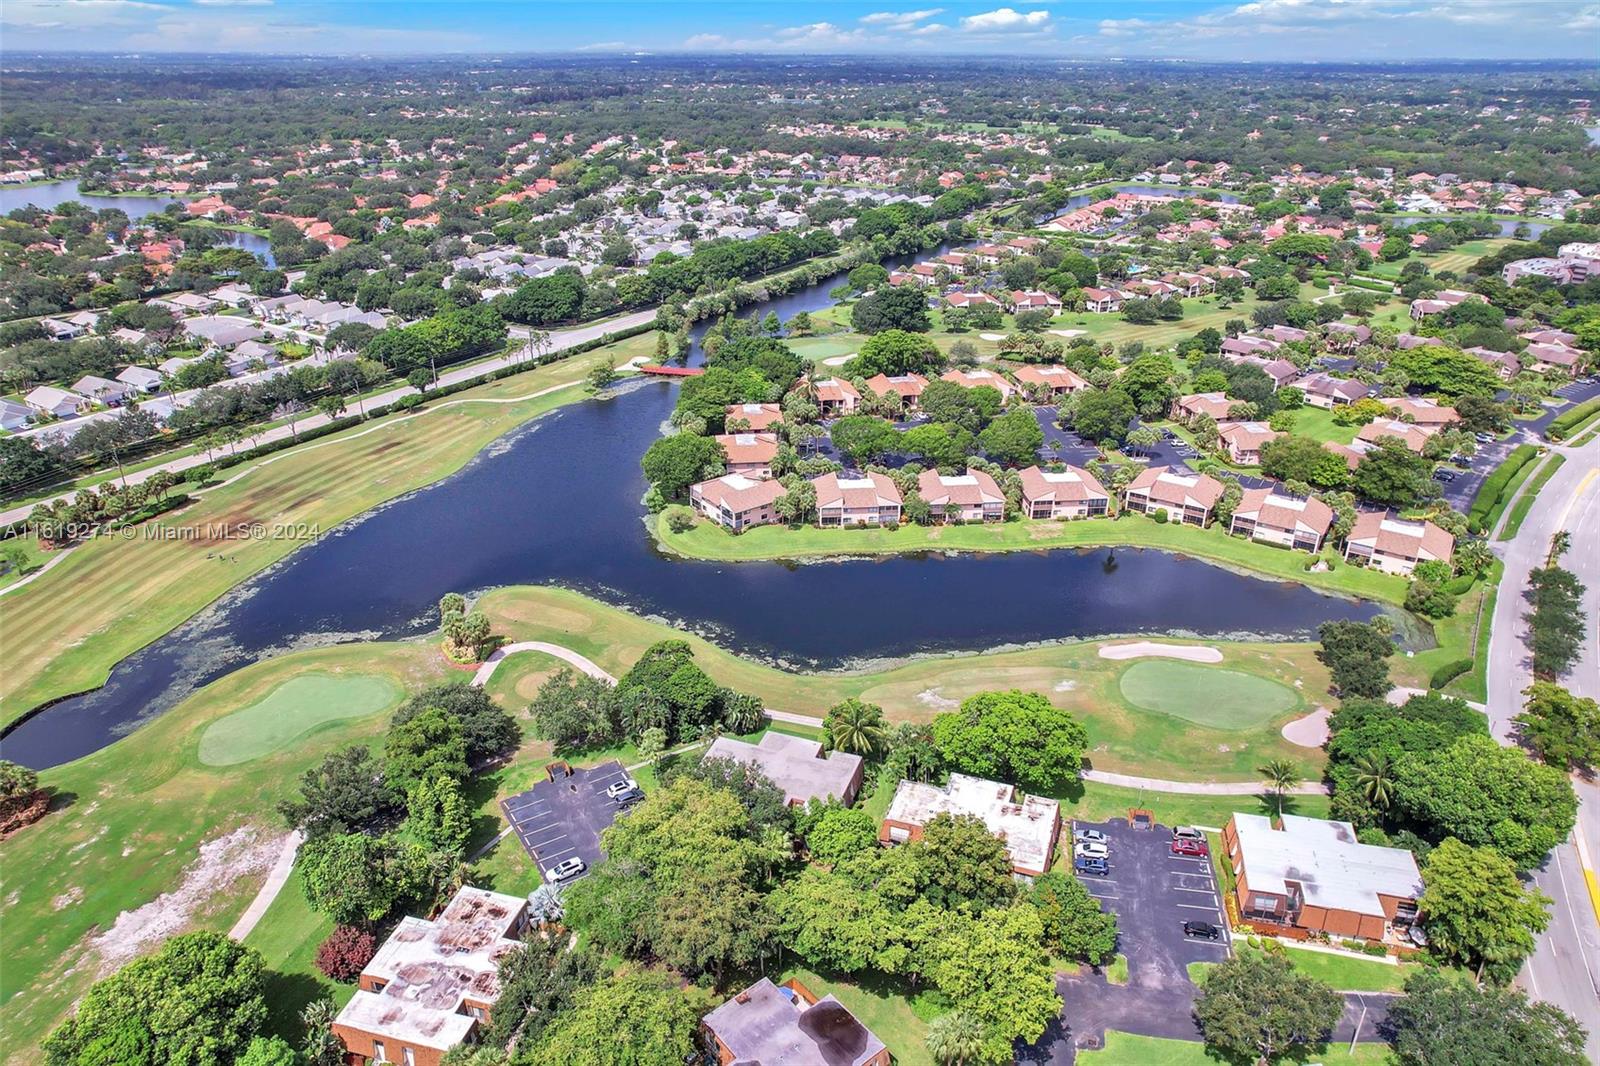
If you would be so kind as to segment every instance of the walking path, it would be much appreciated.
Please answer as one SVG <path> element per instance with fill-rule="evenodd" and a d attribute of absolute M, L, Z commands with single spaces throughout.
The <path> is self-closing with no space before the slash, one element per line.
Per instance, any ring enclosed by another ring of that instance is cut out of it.
<path fill-rule="evenodd" d="M 592 677 L 613 683 L 617 680 L 585 656 L 559 645 L 537 641 L 529 641 L 509 644 L 495 650 L 486 661 L 477 668 L 471 683 L 473 687 L 481 687 L 487 683 L 501 663 L 510 655 L 531 651 L 543 653 L 561 659 Z"/>
<path fill-rule="evenodd" d="M 17 589 L 22 588 L 41 577 L 63 561 L 76 549 L 77 545 L 57 550 L 51 559 L 39 569 L 0 589 L 0 595 L 4 595 Z"/>
<path fill-rule="evenodd" d="M 607 333 L 633 328 L 654 320 L 657 311 L 651 309 L 588 326 L 552 333 L 543 354 L 549 355 L 599 338 Z M 443 372 L 438 376 L 438 385 L 445 386 L 461 383 L 513 365 L 526 364 L 530 370 L 536 365 L 520 348 L 516 351 Z M 249 437 L 256 446 L 295 435 L 300 429 L 310 429 L 326 424 L 330 419 L 324 414 L 311 414 L 293 423 L 276 426 Z M 198 452 L 133 472 L 121 480 L 130 484 L 143 482 L 160 470 L 177 472 L 206 464 L 210 461 L 204 452 Z M 76 490 L 0 512 L 0 524 L 11 524 L 25 519 L 34 507 L 42 503 L 73 500 Z M 360 399 L 362 406 L 391 404 L 402 397 L 420 392 L 409 385 L 401 385 Z M 384 424 L 393 425 L 396 420 L 390 419 Z"/>
<path fill-rule="evenodd" d="M 289 878 L 298 849 L 304 838 L 303 832 L 296 830 L 288 835 L 279 854 L 264 883 L 253 900 L 231 929 L 229 935 L 232 939 L 242 942 L 259 922 Z"/>

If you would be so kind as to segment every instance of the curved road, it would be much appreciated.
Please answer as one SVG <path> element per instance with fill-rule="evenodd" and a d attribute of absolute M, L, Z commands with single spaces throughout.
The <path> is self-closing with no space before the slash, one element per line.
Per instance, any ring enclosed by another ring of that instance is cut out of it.
<path fill-rule="evenodd" d="M 1560 562 L 1585 584 L 1584 613 L 1591 627 L 1579 662 L 1563 683 L 1575 694 L 1600 699 L 1600 656 L 1595 628 L 1600 612 L 1600 437 L 1579 448 L 1557 448 L 1565 463 L 1539 492 L 1515 539 L 1503 545 L 1504 573 L 1498 593 L 1491 634 L 1488 667 L 1488 715 L 1492 734 L 1503 743 L 1514 743 L 1514 717 L 1522 708 L 1521 692 L 1532 682 L 1526 645 L 1525 596 L 1530 570 L 1543 566 L 1552 535 L 1562 528 L 1571 534 L 1572 547 Z M 1589 1057 L 1600 1062 L 1600 897 L 1591 896 L 1590 884 L 1600 858 L 1600 787 L 1594 781 L 1574 780 L 1581 804 L 1573 837 L 1553 851 L 1544 868 L 1534 873 L 1534 882 L 1554 900 L 1552 923 L 1517 979 L 1534 997 L 1555 1004 L 1579 1020 L 1589 1032 Z"/>

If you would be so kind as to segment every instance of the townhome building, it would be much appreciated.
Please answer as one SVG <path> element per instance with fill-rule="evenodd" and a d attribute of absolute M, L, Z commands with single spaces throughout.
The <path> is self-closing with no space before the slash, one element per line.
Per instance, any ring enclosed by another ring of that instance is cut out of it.
<path fill-rule="evenodd" d="M 1228 419 L 1229 413 L 1237 402 L 1229 398 L 1222 392 L 1211 392 L 1179 396 L 1174 400 L 1171 413 L 1174 420 L 1188 424 L 1204 414 L 1219 423 Z"/>
<path fill-rule="evenodd" d="M 1123 493 L 1124 506 L 1130 510 L 1146 514 L 1164 512 L 1170 521 L 1203 527 L 1209 523 L 1214 507 L 1221 498 L 1224 489 L 1221 483 L 1207 475 L 1191 473 L 1167 466 L 1145 468 L 1128 486 Z"/>
<path fill-rule="evenodd" d="M 927 386 L 928 380 L 921 375 L 913 373 L 891 376 L 880 373 L 864 382 L 872 392 L 881 398 L 893 393 L 900 399 L 903 411 L 909 413 L 916 411 L 920 404 L 920 396 Z"/>
<path fill-rule="evenodd" d="M 1321 551 L 1334 521 L 1333 510 L 1320 500 L 1289 496 L 1268 488 L 1246 489 L 1231 517 L 1229 531 L 1256 541 L 1315 553 Z"/>
<path fill-rule="evenodd" d="M 1344 556 L 1348 560 L 1365 560 L 1370 566 L 1388 573 L 1409 575 L 1419 562 L 1430 561 L 1448 562 L 1452 556 L 1454 536 L 1427 520 L 1405 520 L 1384 511 L 1360 513 L 1346 538 Z"/>
<path fill-rule="evenodd" d="M 726 474 L 692 486 L 690 490 L 691 506 L 705 517 L 736 533 L 746 529 L 779 521 L 775 502 L 787 493 L 785 487 L 777 480 L 758 480 L 739 474 Z"/>
<path fill-rule="evenodd" d="M 813 388 L 820 413 L 824 418 L 841 416 L 852 413 L 859 407 L 861 398 L 857 389 L 847 380 L 836 378 L 828 378 L 813 382 Z"/>
<path fill-rule="evenodd" d="M 725 408 L 725 423 L 730 424 L 736 421 L 744 422 L 746 430 L 756 432 L 764 431 L 783 419 L 781 407 L 777 404 L 769 403 L 743 403 L 730 405 Z"/>
<path fill-rule="evenodd" d="M 932 521 L 941 523 L 948 521 L 977 522 L 1001 521 L 1004 516 L 1004 495 L 995 480 L 985 471 L 969 468 L 961 475 L 943 475 L 935 469 L 924 470 L 918 478 L 919 494 L 930 507 Z"/>
<path fill-rule="evenodd" d="M 1046 389 L 1052 397 L 1064 395 L 1089 388 L 1089 383 L 1074 371 L 1064 366 L 1026 364 L 1013 371 L 1013 375 L 1017 382 L 1025 387 L 1036 387 Z"/>
<path fill-rule="evenodd" d="M 1060 822 L 1059 802 L 1034 795 L 1020 796 L 1014 786 L 960 773 L 951 773 L 946 786 L 901 780 L 879 830 L 879 842 L 887 847 L 920 839 L 927 824 L 940 815 L 976 817 L 997 837 L 1004 842 L 1015 874 L 1038 877 L 1049 869 Z"/>
<path fill-rule="evenodd" d="M 941 379 L 969 389 L 986 386 L 996 389 L 1004 400 L 1009 398 L 1016 391 L 1014 385 L 999 374 L 985 369 L 968 369 L 954 368 L 941 375 Z"/>
<path fill-rule="evenodd" d="M 772 476 L 771 464 L 777 453 L 780 440 L 775 433 L 740 432 L 718 435 L 714 438 L 724 451 L 727 472 L 755 479 L 764 479 Z"/>
<path fill-rule="evenodd" d="M 1084 468 L 1069 465 L 1063 470 L 1044 470 L 1036 465 L 1019 471 L 1022 488 L 1022 511 L 1029 519 L 1071 519 L 1104 516 L 1109 512 L 1110 496 L 1095 476 Z"/>
<path fill-rule="evenodd" d="M 902 495 L 892 478 L 879 472 L 867 472 L 858 477 L 844 477 L 837 473 L 829 473 L 812 480 L 816 492 L 818 525 L 826 527 L 897 525 L 901 520 Z"/>
<path fill-rule="evenodd" d="M 1218 428 L 1219 443 L 1232 462 L 1239 465 L 1259 465 L 1261 445 L 1285 435 L 1273 430 L 1266 422 L 1252 421 L 1232 421 L 1220 424 Z"/>

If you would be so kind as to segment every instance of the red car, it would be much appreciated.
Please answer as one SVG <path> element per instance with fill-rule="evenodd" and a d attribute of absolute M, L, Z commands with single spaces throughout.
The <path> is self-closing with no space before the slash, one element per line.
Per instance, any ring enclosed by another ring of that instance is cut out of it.
<path fill-rule="evenodd" d="M 1178 855 L 1200 857 L 1208 857 L 1209 851 L 1206 842 L 1178 837 L 1171 842 L 1171 854 Z"/>

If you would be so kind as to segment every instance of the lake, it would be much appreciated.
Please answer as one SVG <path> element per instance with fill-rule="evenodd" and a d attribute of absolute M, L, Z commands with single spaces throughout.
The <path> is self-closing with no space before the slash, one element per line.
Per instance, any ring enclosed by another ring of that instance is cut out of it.
<path fill-rule="evenodd" d="M 646 528 L 640 458 L 674 408 L 676 382 L 624 382 L 613 398 L 571 404 L 501 438 L 455 475 L 370 512 L 301 549 L 231 593 L 183 626 L 115 666 L 105 687 L 48 706 L 0 740 L 0 756 L 40 769 L 92 753 L 234 669 L 287 651 L 339 642 L 418 637 L 437 627 L 436 601 L 445 593 L 516 584 L 558 584 L 703 635 L 732 650 L 796 669 L 836 668 L 867 660 L 1114 634 L 1167 633 L 1308 637 L 1323 620 L 1371 618 L 1380 608 L 1150 550 L 1114 549 L 962 555 L 940 553 L 802 564 L 790 562 L 712 563 L 663 556 Z M 743 314 L 823 309 L 837 276 Z"/>
<path fill-rule="evenodd" d="M 1554 223 L 1544 222 L 1521 222 L 1515 219 L 1490 219 L 1498 226 L 1498 236 L 1504 238 L 1513 236 L 1519 225 L 1526 225 L 1529 240 L 1534 240 L 1551 228 Z M 1393 215 L 1392 222 L 1407 227 L 1430 221 L 1447 221 L 1452 216 L 1430 215 L 1424 214 L 1412 215 Z"/>

